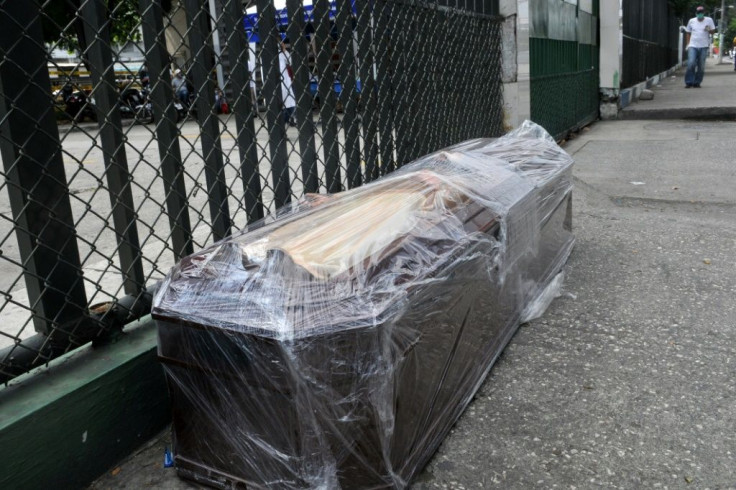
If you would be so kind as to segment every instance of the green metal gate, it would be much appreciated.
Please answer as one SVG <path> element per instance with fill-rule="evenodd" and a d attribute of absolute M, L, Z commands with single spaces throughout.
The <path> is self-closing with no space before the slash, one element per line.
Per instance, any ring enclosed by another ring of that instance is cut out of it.
<path fill-rule="evenodd" d="M 558 139 L 563 137 L 569 131 L 580 127 L 596 119 L 599 111 L 599 63 L 598 26 L 599 0 L 531 0 L 530 5 L 530 51 L 531 119 L 542 126 Z"/>

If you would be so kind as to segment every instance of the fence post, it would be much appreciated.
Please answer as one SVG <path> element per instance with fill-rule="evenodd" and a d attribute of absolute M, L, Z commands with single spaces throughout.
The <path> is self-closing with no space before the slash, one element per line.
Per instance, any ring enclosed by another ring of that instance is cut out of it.
<path fill-rule="evenodd" d="M 46 65 L 47 59 L 44 48 L 39 10 L 34 2 L 16 1 L 5 3 L 0 11 L 0 50 L 3 54 L 0 64 L 0 140 L 0 148 L 13 218 L 35 330 L 50 335 L 57 324 L 80 320 L 85 314 L 87 302 L 82 276 L 79 254 L 56 120 L 50 93 L 51 85 Z"/>
<path fill-rule="evenodd" d="M 374 37 L 374 43 L 376 47 L 376 80 L 377 84 L 379 139 L 380 143 L 380 174 L 384 175 L 389 172 L 395 167 L 394 158 L 393 120 L 392 93 L 390 67 L 390 59 L 393 54 L 389 48 L 390 37 L 392 33 L 389 24 L 393 3 L 387 0 L 376 0 L 374 7 L 374 20 L 376 27 Z"/>
<path fill-rule="evenodd" d="M 319 192 L 319 179 L 317 167 L 317 155 L 315 143 L 315 126 L 312 116 L 312 109 L 313 101 L 310 88 L 309 41 L 304 34 L 305 30 L 304 8 L 302 0 L 287 0 L 286 5 L 289 18 L 287 32 L 291 45 L 291 62 L 294 74 L 293 85 L 294 95 L 296 99 L 296 117 L 298 129 L 301 160 L 302 177 L 305 193 L 314 193 Z"/>
<path fill-rule="evenodd" d="M 342 83 L 342 90 L 340 97 L 344 113 L 342 124 L 345 137 L 345 150 L 347 185 L 350 189 L 360 186 L 363 182 L 360 164 L 360 152 L 358 110 L 358 97 L 354 47 L 354 35 L 356 31 L 353 24 L 352 5 L 351 0 L 337 0 L 337 14 L 335 22 L 339 34 L 337 49 L 340 55 L 341 62 L 338 68 L 338 76 Z"/>
<path fill-rule="evenodd" d="M 173 103 L 173 92 L 171 86 L 171 77 L 166 43 L 161 0 L 139 0 L 139 7 L 141 14 L 143 35 L 146 52 L 146 66 L 152 81 L 150 98 L 156 119 L 156 133 L 161 163 L 161 167 L 174 255 L 176 260 L 193 253 L 193 246 L 182 160 L 176 124 L 177 115 Z"/>
<path fill-rule="evenodd" d="M 357 25 L 359 44 L 358 50 L 361 56 L 360 60 L 359 73 L 362 85 L 361 95 L 362 105 L 362 121 L 364 132 L 365 180 L 369 182 L 379 177 L 377 130 L 377 99 L 374 68 L 373 17 L 373 7 L 376 2 L 370 1 L 357 2 Z"/>
<path fill-rule="evenodd" d="M 232 109 L 236 120 L 237 142 L 239 149 L 241 177 L 243 181 L 244 195 L 244 204 L 249 223 L 264 217 L 262 198 L 262 191 L 259 170 L 259 161 L 255 125 L 254 105 L 251 100 L 250 77 L 256 75 L 248 73 L 250 52 L 243 23 L 243 9 L 241 0 L 225 0 L 223 11 L 225 30 L 227 34 L 226 43 L 226 49 L 230 62 L 229 82 L 231 83 L 234 100 Z"/>
<path fill-rule="evenodd" d="M 326 184 L 328 193 L 334 193 L 342 190 L 339 155 L 336 107 L 336 95 L 334 89 L 334 74 L 331 29 L 329 16 L 330 10 L 329 0 L 315 0 L 313 12 L 315 25 L 316 67 L 319 79 L 318 84 L 319 109 L 323 132 L 322 141 L 325 163 Z"/>
<path fill-rule="evenodd" d="M 290 202 L 291 198 L 286 137 L 285 122 L 282 117 L 282 96 L 280 62 L 279 64 L 280 39 L 275 17 L 276 11 L 272 0 L 257 0 L 257 9 L 259 16 L 259 36 L 262 44 L 261 61 L 264 68 L 263 93 L 267 109 L 266 115 L 268 130 L 268 137 L 271 156 L 272 177 L 275 208 L 279 208 Z"/>
<path fill-rule="evenodd" d="M 84 24 L 85 36 L 89 43 L 86 53 L 94 86 L 93 93 L 99 122 L 101 142 L 111 203 L 113 223 L 117 241 L 124 289 L 127 294 L 137 294 L 145 288 L 141 253 L 136 225 L 137 215 L 132 195 L 131 183 L 132 179 L 128 168 L 125 149 L 125 140 L 118 105 L 119 94 L 115 82 L 114 66 L 110 41 L 110 18 L 107 11 L 107 2 L 102 0 L 87 0 L 81 7 L 81 20 Z"/>
<path fill-rule="evenodd" d="M 217 115 L 213 114 L 214 100 L 214 91 L 213 82 L 210 76 L 214 69 L 213 54 L 206 41 L 209 25 L 208 3 L 197 0 L 183 0 L 189 25 L 188 37 L 190 46 L 194 59 L 190 71 L 197 95 L 195 101 L 198 122 L 201 129 L 201 141 L 208 195 L 208 200 L 212 222 L 212 229 L 215 241 L 231 235 L 231 219 L 227 200 L 228 196 L 228 188 L 225 180 L 219 121 Z"/>

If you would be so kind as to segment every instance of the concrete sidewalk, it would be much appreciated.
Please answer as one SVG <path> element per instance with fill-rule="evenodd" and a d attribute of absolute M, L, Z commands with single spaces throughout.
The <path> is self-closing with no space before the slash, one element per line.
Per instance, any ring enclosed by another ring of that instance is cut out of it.
<path fill-rule="evenodd" d="M 613 121 L 596 123 L 564 146 L 575 159 L 574 226 L 578 242 L 568 264 L 564 294 L 555 301 L 543 317 L 520 328 L 470 406 L 413 486 L 417 489 L 642 488 L 736 489 L 736 166 L 733 161 L 736 122 L 672 121 Z M 173 468 L 163 468 L 164 447 L 171 444 L 167 431 L 97 481 L 92 488 L 142 488 L 181 489 L 197 487 L 178 479 Z M 689 103 L 692 96 L 704 104 L 724 79 L 736 82 L 725 69 L 711 67 L 701 90 L 684 91 L 678 80 L 661 88 L 652 104 L 677 110 L 676 100 Z"/>
<path fill-rule="evenodd" d="M 719 66 L 714 58 L 709 58 L 706 63 L 705 75 L 701 88 L 685 88 L 684 77 L 686 69 L 682 68 L 678 69 L 674 76 L 665 79 L 651 89 L 654 93 L 654 99 L 649 101 L 639 100 L 624 108 L 619 114 L 620 119 L 701 119 L 736 120 L 736 74 L 732 60 L 725 58 Z"/>
<path fill-rule="evenodd" d="M 544 317 L 521 328 L 452 432 L 413 487 L 418 489 L 503 488 L 736 488 L 736 300 L 736 167 L 733 163 L 735 123 L 686 121 L 614 121 L 597 123 L 565 146 L 576 159 L 574 217 L 577 244 L 568 265 L 564 295 L 554 302 Z M 172 468 L 162 468 L 164 447 L 171 444 L 169 433 L 164 433 L 137 454 L 107 473 L 92 488 L 193 488 L 179 479 Z"/>

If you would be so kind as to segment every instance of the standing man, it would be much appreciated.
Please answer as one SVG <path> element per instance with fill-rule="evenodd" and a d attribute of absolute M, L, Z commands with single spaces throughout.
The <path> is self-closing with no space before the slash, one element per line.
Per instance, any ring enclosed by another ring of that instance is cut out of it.
<path fill-rule="evenodd" d="M 175 93 L 184 107 L 188 108 L 189 103 L 188 98 L 188 91 L 186 81 L 181 70 L 176 68 L 172 82 L 172 86 Z"/>
<path fill-rule="evenodd" d="M 690 19 L 686 27 L 687 55 L 688 53 L 687 69 L 685 77 L 685 88 L 700 88 L 704 75 L 704 69 L 710 43 L 710 35 L 716 31 L 712 18 L 705 16 L 705 10 L 703 6 L 698 6 L 696 10 L 696 17 Z"/>
<path fill-rule="evenodd" d="M 283 107 L 283 116 L 285 124 L 292 126 L 296 126 L 293 116 L 295 110 L 296 102 L 292 85 L 293 71 L 292 71 L 290 54 L 286 47 L 286 43 L 288 43 L 288 38 L 280 42 L 281 50 L 279 57 L 279 66 L 281 78 L 281 87 Z"/>

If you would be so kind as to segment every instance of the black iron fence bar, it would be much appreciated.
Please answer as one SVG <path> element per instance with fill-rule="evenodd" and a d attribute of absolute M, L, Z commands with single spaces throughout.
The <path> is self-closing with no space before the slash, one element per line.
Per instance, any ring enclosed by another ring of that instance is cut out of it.
<path fill-rule="evenodd" d="M 417 153 L 417 138 L 416 134 L 418 112 L 416 108 L 420 101 L 404 97 L 400 115 L 402 119 L 400 136 L 401 144 L 400 162 L 404 163 L 411 160 Z M 404 54 L 401 61 L 401 73 L 411 73 L 417 70 L 417 59 L 413 54 L 421 51 L 420 32 L 417 26 L 417 20 L 410 16 L 404 18 L 401 26 L 404 42 Z M 418 89 L 416 81 L 408 77 L 402 77 L 404 82 L 403 90 L 407 93 L 416 93 Z"/>
<path fill-rule="evenodd" d="M 6 2 L 0 12 L 0 50 L 3 59 L 0 63 L 0 129 L 0 146 L 9 198 L 28 297 L 35 330 L 44 334 L 52 332 L 56 324 L 78 319 L 84 315 L 87 299 L 83 283 L 79 253 L 59 138 L 59 133 L 51 100 L 48 95 L 50 84 L 49 74 L 46 68 L 46 54 L 42 38 L 42 28 L 37 6 L 32 2 Z M 6 299 L 10 301 L 10 293 L 5 293 Z"/>
<path fill-rule="evenodd" d="M 390 59 L 392 53 L 388 50 L 391 33 L 391 27 L 389 23 L 391 16 L 391 2 L 384 0 L 376 0 L 374 19 L 376 26 L 374 37 L 376 48 L 377 94 L 379 105 L 378 123 L 380 146 L 380 172 L 381 176 L 394 169 L 394 153 L 392 105 L 389 103 L 392 99 L 391 88 Z"/>
<path fill-rule="evenodd" d="M 278 208 L 290 202 L 291 198 L 290 177 L 289 179 L 286 129 L 282 111 L 284 101 L 282 96 L 281 81 L 282 74 L 279 59 L 281 38 L 275 20 L 276 11 L 272 0 L 257 0 L 257 10 L 259 15 L 258 26 L 258 33 L 262 44 L 261 61 L 264 67 L 263 94 L 267 106 L 266 117 L 268 130 L 271 167 L 275 207 Z M 285 72 L 283 76 L 289 76 Z"/>
<path fill-rule="evenodd" d="M 146 62 L 150 80 L 152 80 L 150 98 L 156 123 L 156 134 L 161 164 L 161 171 L 164 188 L 174 256 L 176 260 L 193 253 L 193 245 L 186 190 L 184 179 L 184 171 L 176 124 L 177 114 L 173 102 L 173 93 L 171 87 L 171 77 L 166 43 L 161 0 L 139 0 L 139 7 L 141 15 Z"/>
<path fill-rule="evenodd" d="M 372 27 L 373 1 L 356 2 L 358 13 L 357 25 L 359 44 L 358 50 L 361 56 L 359 63 L 359 72 L 362 85 L 361 97 L 362 105 L 362 123 L 364 130 L 365 179 L 369 182 L 379 177 L 376 113 L 376 88 L 374 72 L 374 61 Z"/>
<path fill-rule="evenodd" d="M 152 299 L 160 284 L 156 283 L 134 295 L 127 295 L 115 301 L 100 305 L 92 311 L 85 313 L 85 317 L 79 317 L 59 326 L 47 335 L 40 333 L 25 339 L 15 345 L 0 349 L 0 384 L 5 383 L 17 376 L 47 363 L 72 349 L 93 341 L 93 346 L 96 342 L 107 343 L 123 330 L 125 325 L 144 316 L 150 312 Z"/>
<path fill-rule="evenodd" d="M 246 34 L 243 28 L 242 0 L 225 0 L 223 11 L 223 18 L 226 34 L 226 44 L 231 66 L 229 81 L 234 95 L 233 108 L 236 124 L 237 137 L 240 159 L 240 170 L 244 192 L 243 201 L 249 223 L 264 217 L 260 176 L 258 169 L 258 149 L 256 136 L 254 106 L 258 101 L 252 99 L 250 84 L 250 76 L 256 77 L 254 73 L 249 75 L 248 70 L 250 54 L 247 42 Z"/>
<path fill-rule="evenodd" d="M 625 39 L 629 39 L 641 44 L 650 45 L 658 47 L 663 47 L 668 48 L 668 46 L 663 46 L 663 45 L 656 42 L 651 41 L 634 37 L 628 35 L 622 34 L 621 37 Z"/>
<path fill-rule="evenodd" d="M 353 22 L 351 0 L 337 0 L 337 6 L 336 27 L 338 35 L 337 51 L 341 60 L 338 70 L 338 77 L 342 85 L 340 97 L 340 102 L 343 108 L 343 114 L 342 125 L 345 139 L 344 152 L 346 162 L 347 188 L 353 188 L 362 185 L 362 178 L 360 164 L 360 152 L 358 110 L 358 91 L 356 79 L 354 40 L 356 33 Z"/>
<path fill-rule="evenodd" d="M 144 288 L 145 278 L 136 223 L 137 218 L 131 188 L 132 177 L 129 172 L 125 149 L 125 136 L 122 130 L 121 116 L 118 110 L 118 91 L 116 86 L 110 38 L 110 18 L 106 2 L 102 0 L 87 0 L 81 7 L 81 14 L 88 46 L 85 54 L 88 62 L 94 88 L 93 92 L 100 131 L 99 135 L 102 148 L 112 212 L 113 225 L 117 240 L 124 291 L 128 294 L 136 294 Z"/>
<path fill-rule="evenodd" d="M 330 7 L 329 0 L 315 0 L 313 13 L 316 24 L 315 28 L 316 62 L 318 81 L 319 112 L 323 130 L 322 144 L 325 164 L 325 182 L 329 193 L 340 192 L 342 187 L 339 156 L 338 135 L 336 111 L 336 96 L 334 88 L 335 78 L 333 60 L 332 36 L 329 15 Z"/>
<path fill-rule="evenodd" d="M 391 71 L 390 78 L 393 89 L 393 97 L 391 103 L 393 107 L 393 126 L 395 129 L 394 140 L 394 144 L 396 152 L 396 160 L 395 165 L 397 168 L 407 161 L 406 136 L 406 121 L 407 107 L 405 95 L 408 87 L 404 73 L 406 73 L 405 51 L 407 32 L 396 20 L 392 23 L 391 44 Z"/>
<path fill-rule="evenodd" d="M 214 55 L 206 39 L 211 29 L 206 4 L 198 0 L 184 0 L 188 24 L 188 38 L 193 54 L 193 63 L 189 71 L 196 93 L 195 102 L 196 116 L 200 129 L 200 138 L 205 168 L 205 173 L 208 195 L 208 201 L 212 223 L 212 230 L 215 241 L 231 235 L 232 224 L 228 204 L 228 187 L 225 178 L 222 147 L 220 137 L 221 131 L 219 119 L 213 112 L 215 93 L 211 74 L 214 68 Z"/>
<path fill-rule="evenodd" d="M 303 4 L 302 0 L 287 0 L 286 5 L 289 18 L 287 33 L 291 47 L 291 63 L 293 74 L 293 91 L 296 98 L 296 106 L 295 113 L 299 136 L 299 151 L 301 162 L 301 175 L 305 193 L 319 193 L 319 178 L 317 165 L 318 159 L 315 140 L 315 127 L 312 117 L 312 109 L 313 101 L 310 90 L 309 39 L 304 35 L 306 27 Z"/>
<path fill-rule="evenodd" d="M 414 137 L 414 144 L 412 158 L 416 157 L 427 152 L 433 136 L 439 134 L 434 127 L 436 123 L 436 114 L 431 111 L 437 100 L 436 95 L 440 88 L 437 84 L 437 80 L 434 76 L 425 82 L 414 79 L 412 90 L 419 95 L 414 98 L 415 105 L 412 114 L 416 117 L 412 118 L 412 128 L 410 132 Z M 421 11 L 415 7 L 414 11 L 419 15 L 414 20 L 417 31 L 417 44 L 421 52 L 419 56 L 433 59 L 435 54 L 435 35 L 431 35 L 423 29 L 425 25 L 433 21 L 440 25 L 448 20 L 446 16 L 448 12 L 457 12 L 451 8 L 440 8 L 437 4 L 433 4 L 427 11 Z M 411 73 L 419 69 L 419 60 L 416 56 L 412 61 L 413 67 Z"/>
<path fill-rule="evenodd" d="M 312 116 L 313 99 L 310 88 L 310 78 L 311 72 L 309 60 L 310 47 L 308 38 L 305 34 L 306 30 L 305 15 L 302 0 L 287 0 L 286 5 L 289 20 L 286 34 L 289 40 L 291 53 L 290 58 L 293 77 L 292 81 L 293 93 L 296 100 L 295 114 L 299 137 L 299 151 L 301 163 L 301 176 L 304 187 L 304 192 L 312 193 L 319 192 L 318 154 L 316 149 L 315 134 L 315 127 Z"/>

